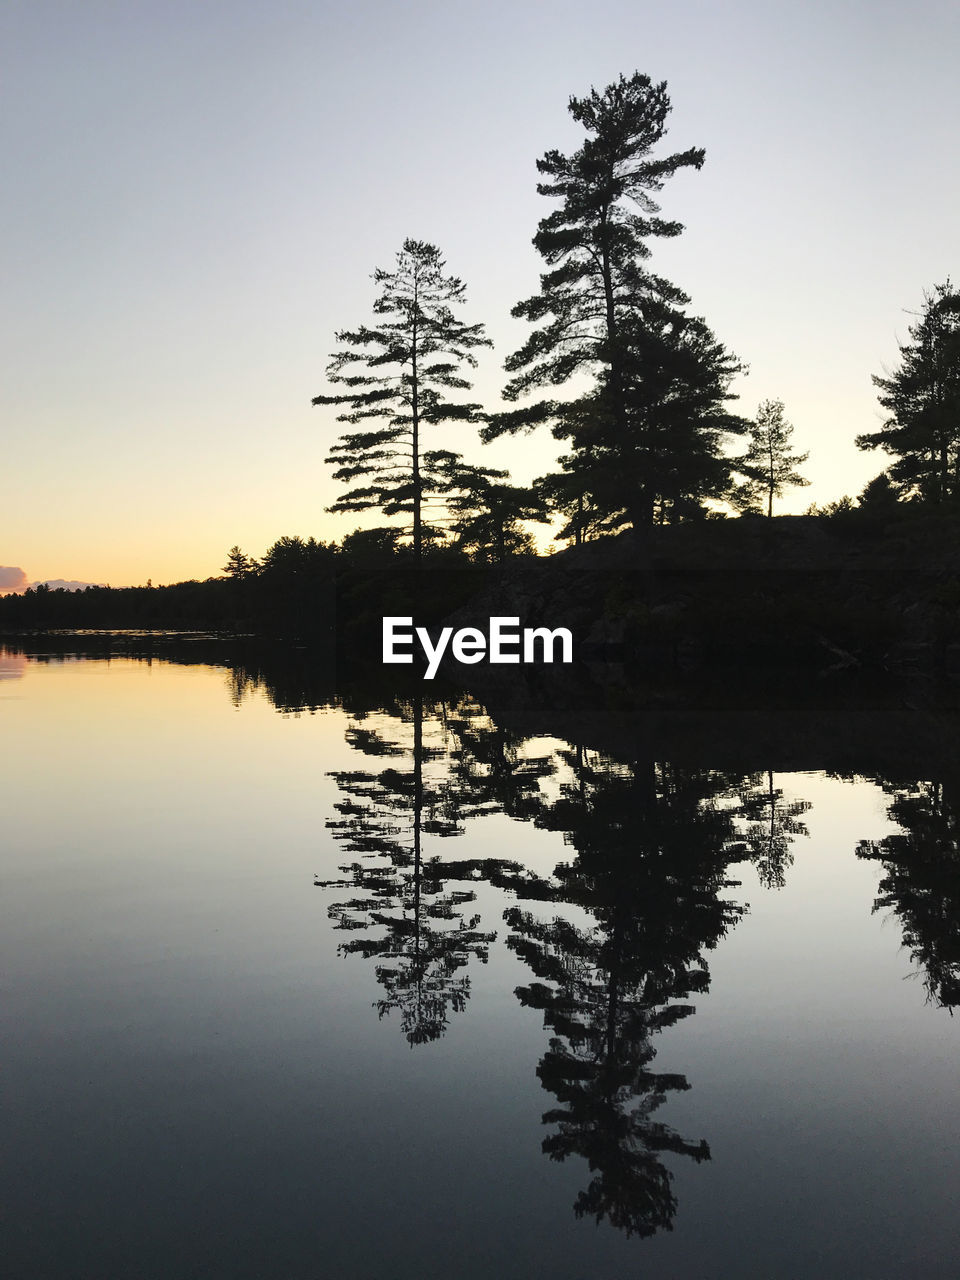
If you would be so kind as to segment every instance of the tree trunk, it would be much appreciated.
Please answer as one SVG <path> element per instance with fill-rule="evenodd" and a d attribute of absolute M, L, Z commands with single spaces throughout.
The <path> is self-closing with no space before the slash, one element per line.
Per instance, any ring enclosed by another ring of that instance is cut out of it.
<path fill-rule="evenodd" d="M 610 371 L 610 387 L 612 395 L 615 420 L 625 443 L 627 436 L 627 421 L 622 372 L 619 354 L 614 292 L 607 232 L 608 221 L 606 208 L 601 212 L 600 221 L 602 230 L 601 267 L 604 295 L 605 315 L 608 349 L 608 360 Z"/>
<path fill-rule="evenodd" d="M 419 445 L 419 397 L 418 374 L 418 352 L 417 348 L 418 336 L 416 309 L 418 305 L 417 293 L 415 284 L 414 289 L 414 312 L 412 326 L 411 355 L 411 403 L 412 425 L 412 473 L 414 490 L 413 499 L 413 544 L 415 569 L 420 569 L 422 556 L 422 529 L 421 506 L 422 501 L 421 488 Z"/>

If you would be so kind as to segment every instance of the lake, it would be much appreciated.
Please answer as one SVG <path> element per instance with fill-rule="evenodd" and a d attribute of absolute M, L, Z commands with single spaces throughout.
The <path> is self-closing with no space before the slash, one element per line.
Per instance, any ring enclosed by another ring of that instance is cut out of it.
<path fill-rule="evenodd" d="M 465 1278 L 954 1277 L 958 1274 L 960 1163 L 960 768 L 954 723 L 934 707 L 812 701 L 805 690 L 771 707 L 631 706 L 623 689 L 580 698 L 564 685 L 465 691 L 433 683 L 375 687 L 319 669 L 306 649 L 238 654 L 212 640 L 156 642 L 135 638 L 0 646 L 2 806 L 6 1277 L 74 1277 Z"/>

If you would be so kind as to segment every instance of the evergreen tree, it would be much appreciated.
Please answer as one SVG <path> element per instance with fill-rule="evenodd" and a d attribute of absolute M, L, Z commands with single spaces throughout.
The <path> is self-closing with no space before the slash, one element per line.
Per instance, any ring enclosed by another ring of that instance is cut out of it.
<path fill-rule="evenodd" d="M 227 564 L 222 568 L 221 572 L 239 582 L 256 573 L 258 567 L 256 560 L 246 555 L 236 543 L 229 551 Z"/>
<path fill-rule="evenodd" d="M 575 459 L 569 456 L 560 459 L 561 470 L 538 478 L 535 485 L 547 507 L 563 516 L 565 520 L 555 538 L 572 542 L 576 547 L 606 531 L 606 525 L 603 514 L 596 508 L 591 492 L 595 486 L 588 457 L 583 455 Z"/>
<path fill-rule="evenodd" d="M 960 497 L 960 297 L 948 280 L 924 295 L 924 306 L 917 322 L 909 327 L 910 341 L 900 345 L 901 361 L 899 369 L 890 374 L 872 378 L 880 393 L 879 402 L 889 415 L 880 431 L 857 436 L 857 445 L 864 449 L 881 448 L 895 459 L 888 472 L 901 497 L 940 503 Z"/>
<path fill-rule="evenodd" d="M 571 98 L 569 110 L 588 135 L 581 147 L 569 156 L 550 150 L 537 164 L 546 179 L 537 190 L 562 204 L 541 221 L 534 243 L 548 265 L 538 294 L 518 304 L 512 313 L 537 325 L 526 344 L 505 362 L 513 377 L 503 394 L 510 401 L 537 387 L 559 386 L 579 372 L 593 372 L 597 382 L 587 393 L 561 404 L 551 399 L 494 416 L 482 434 L 487 439 L 549 421 L 558 437 L 570 440 L 573 452 L 566 469 L 591 472 L 590 500 L 613 529 L 628 524 L 640 533 L 651 524 L 657 498 L 672 500 L 721 494 L 728 481 L 729 467 L 720 453 L 724 434 L 742 430 L 743 423 L 725 411 L 730 381 L 740 367 L 700 319 L 689 317 L 681 310 L 690 300 L 680 289 L 648 271 L 649 239 L 679 235 L 681 224 L 662 219 L 652 195 L 681 167 L 701 167 L 705 153 L 698 148 L 655 158 L 652 153 L 665 134 L 670 105 L 665 86 L 637 73 L 583 99 Z"/>
<path fill-rule="evenodd" d="M 400 551 L 397 545 L 402 532 L 394 527 L 377 527 L 379 528 L 358 529 L 344 536 L 341 542 L 341 552 L 346 562 L 366 566 L 392 564 Z"/>
<path fill-rule="evenodd" d="M 454 313 L 465 302 L 465 285 L 458 278 L 444 274 L 445 263 L 438 248 L 425 242 L 406 239 L 393 272 L 378 269 L 373 276 L 381 291 L 374 304 L 376 324 L 336 334 L 339 346 L 326 372 L 331 383 L 342 385 L 343 393 L 316 396 L 312 404 L 344 406 L 337 419 L 353 426 L 332 449 L 328 462 L 336 467 L 334 477 L 349 484 L 362 479 L 368 483 L 348 490 L 329 510 L 333 512 L 360 512 L 378 508 L 387 516 L 400 514 L 411 517 L 413 551 L 418 562 L 428 530 L 424 527 L 424 504 L 443 489 L 442 478 L 433 473 L 424 454 L 422 428 L 450 421 L 478 421 L 480 405 L 449 399 L 449 393 L 470 389 L 462 368 L 476 366 L 475 349 L 491 345 L 480 324 L 468 325 Z"/>
<path fill-rule="evenodd" d="M 534 538 L 522 526 L 522 521 L 546 522 L 544 503 L 533 488 L 510 484 L 508 471 L 458 465 L 453 483 L 458 490 L 448 501 L 454 519 L 451 529 L 458 547 L 482 562 L 502 564 L 512 555 L 536 552 Z"/>
<path fill-rule="evenodd" d="M 282 536 L 264 553 L 260 570 L 264 577 L 272 581 L 288 583 L 292 588 L 299 584 L 303 587 L 316 580 L 325 580 L 331 575 L 336 555 L 335 545 L 316 541 L 313 537 L 305 540 L 297 536 Z"/>
<path fill-rule="evenodd" d="M 631 315 L 622 323 L 622 367 L 616 379 L 611 368 L 602 371 L 594 393 L 564 415 L 554 433 L 572 444 L 571 469 L 591 476 L 591 502 L 611 532 L 630 525 L 641 538 L 659 510 L 659 523 L 678 520 L 708 499 L 720 500 L 729 487 L 731 464 L 724 451 L 726 436 L 742 432 L 745 423 L 725 410 L 729 384 L 739 367 L 700 318 L 687 316 L 668 301 L 661 289 L 638 300 Z M 624 412 L 617 408 L 622 393 Z"/>
<path fill-rule="evenodd" d="M 897 495 L 897 489 L 886 472 L 882 472 L 867 483 L 858 498 L 858 510 L 881 519 L 886 519 L 895 516 L 900 506 L 900 501 Z"/>
<path fill-rule="evenodd" d="M 779 400 L 765 400 L 759 406 L 756 419 L 750 426 L 748 448 L 739 463 L 746 478 L 733 492 L 733 504 L 742 511 L 753 511 L 762 502 L 766 507 L 768 518 L 772 518 L 774 497 L 781 497 L 786 486 L 805 486 L 810 483 L 795 469 L 808 459 L 809 453 L 795 454 L 791 452 L 791 440 L 794 428 L 784 417 L 784 403 Z"/>

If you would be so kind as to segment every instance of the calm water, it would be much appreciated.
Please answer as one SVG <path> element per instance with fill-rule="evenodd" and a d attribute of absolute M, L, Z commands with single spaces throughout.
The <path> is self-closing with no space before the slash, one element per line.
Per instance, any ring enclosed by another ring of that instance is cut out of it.
<path fill-rule="evenodd" d="M 960 876 L 957 767 L 917 754 L 915 770 L 884 777 L 865 756 L 838 776 L 776 767 L 790 753 L 742 742 L 738 768 L 705 739 L 694 760 L 661 751 L 656 733 L 605 732 L 603 716 L 581 716 L 583 741 L 559 739 L 549 717 L 495 720 L 475 698 L 424 686 L 405 695 L 309 692 L 309 658 L 301 653 L 276 668 L 131 658 L 38 660 L 0 648 L 0 745 L 3 786 L 3 969 L 6 1277 L 168 1278 L 645 1277 L 954 1277 L 959 1273 L 960 1107 Z"/>

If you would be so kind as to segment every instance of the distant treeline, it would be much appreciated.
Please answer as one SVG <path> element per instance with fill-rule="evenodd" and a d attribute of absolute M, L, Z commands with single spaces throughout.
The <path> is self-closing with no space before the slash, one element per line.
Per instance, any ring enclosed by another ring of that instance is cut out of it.
<path fill-rule="evenodd" d="M 486 570 L 457 549 L 428 549 L 419 572 L 414 568 L 412 551 L 398 544 L 397 530 L 368 530 L 349 535 L 341 545 L 287 535 L 277 540 L 259 561 L 232 547 L 222 576 L 167 585 L 127 587 L 91 586 L 77 592 L 40 585 L 19 594 L 0 598 L 0 629 L 10 631 L 73 629 L 147 629 L 228 631 L 290 637 L 334 635 L 338 618 L 350 634 L 379 634 L 380 618 L 386 613 L 408 614 L 416 605 L 418 617 L 429 623 L 470 598 L 486 582 Z"/>
<path fill-rule="evenodd" d="M 88 629 L 199 630 L 336 641 L 344 656 L 378 660 L 382 616 L 412 614 L 420 625 L 435 626 L 456 615 L 457 625 L 481 625 L 489 615 L 519 616 L 524 625 L 569 626 L 578 657 L 633 661 L 649 673 L 676 665 L 811 661 L 886 668 L 908 661 L 938 662 L 960 643 L 960 513 L 950 506 L 899 502 L 884 486 L 874 486 L 857 503 L 845 500 L 807 516 L 759 517 L 687 522 L 655 530 L 650 570 L 639 570 L 630 537 L 608 536 L 547 556 L 514 554 L 501 565 L 480 563 L 454 547 L 426 546 L 419 566 L 394 529 L 352 533 L 340 544 L 288 536 L 278 539 L 258 561 L 234 546 L 219 577 L 158 587 L 91 587 L 77 593 L 40 587 L 0 599 L 0 632 Z"/>

